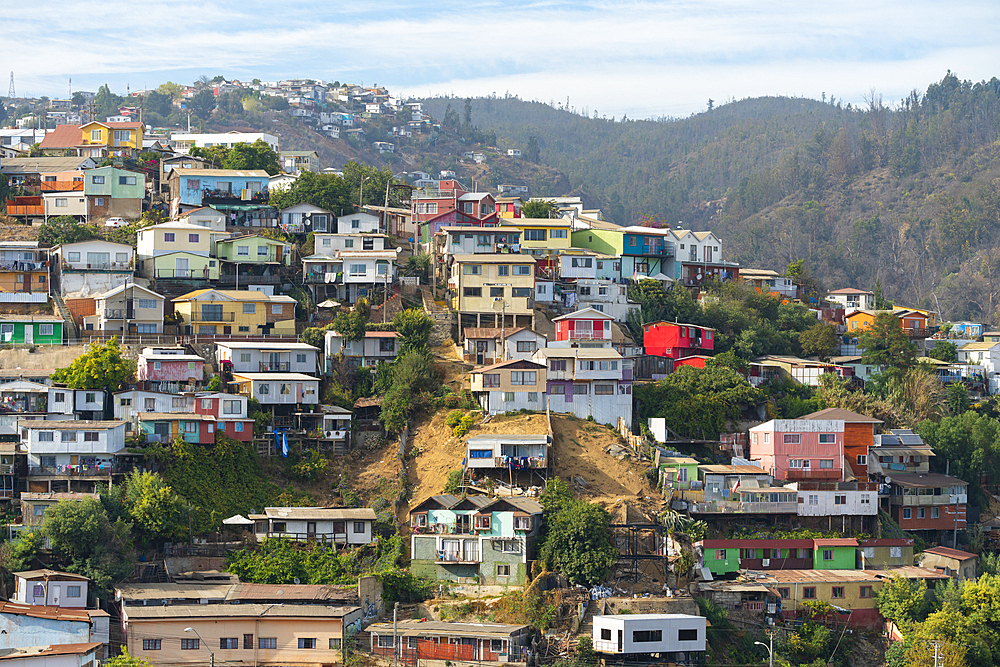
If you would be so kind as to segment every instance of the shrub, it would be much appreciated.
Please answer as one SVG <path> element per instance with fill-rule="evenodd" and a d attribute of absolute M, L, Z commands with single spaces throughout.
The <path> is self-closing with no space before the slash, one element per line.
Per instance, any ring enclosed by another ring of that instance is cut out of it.
<path fill-rule="evenodd" d="M 444 489 L 444 493 L 453 495 L 460 494 L 463 475 L 463 471 L 461 469 L 457 469 L 449 472 Z"/>
<path fill-rule="evenodd" d="M 454 428 L 453 433 L 456 438 L 464 437 L 471 429 L 475 422 L 474 416 L 466 414 L 467 415 L 462 416 L 458 424 Z"/>
<path fill-rule="evenodd" d="M 465 414 L 460 410 L 455 409 L 451 411 L 447 416 L 445 420 L 445 424 L 449 427 L 453 428 L 459 424 Z"/>

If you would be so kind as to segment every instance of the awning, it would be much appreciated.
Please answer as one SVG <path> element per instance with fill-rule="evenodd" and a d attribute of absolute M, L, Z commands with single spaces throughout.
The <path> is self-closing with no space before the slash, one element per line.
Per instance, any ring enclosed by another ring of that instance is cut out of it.
<path fill-rule="evenodd" d="M 258 205 L 232 204 L 234 205 L 224 204 L 217 204 L 212 207 L 220 210 L 237 211 L 251 211 L 271 208 L 269 204 Z"/>
<path fill-rule="evenodd" d="M 914 448 L 899 446 L 880 446 L 871 448 L 871 454 L 875 456 L 892 454 L 896 455 L 911 456 L 937 456 L 931 448 Z"/>
<path fill-rule="evenodd" d="M 333 308 L 338 307 L 341 305 L 339 302 L 329 299 L 328 299 L 318 304 L 317 303 L 317 307 L 322 308 Z"/>
<path fill-rule="evenodd" d="M 253 525 L 254 523 L 251 519 L 246 518 L 239 514 L 236 515 L 223 520 L 223 524 L 228 525 Z"/>

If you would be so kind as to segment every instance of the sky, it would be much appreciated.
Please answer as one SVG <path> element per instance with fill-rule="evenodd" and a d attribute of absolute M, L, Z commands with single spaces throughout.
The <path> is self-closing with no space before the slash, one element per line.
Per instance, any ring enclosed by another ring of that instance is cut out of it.
<path fill-rule="evenodd" d="M 618 118 L 683 117 L 704 110 L 710 97 L 718 105 L 732 99 L 772 95 L 834 98 L 857 104 L 874 90 L 887 102 L 896 102 L 913 90 L 923 91 L 950 70 L 963 79 L 978 81 L 1000 75 L 1000 41 L 994 38 L 1000 22 L 1000 3 L 995 0 L 765 0 L 682 0 L 659 2 L 624 2 L 543 0 L 403 2 L 396 0 L 341 2 L 295 0 L 222 2 L 182 0 L 48 0 L 43 11 L 31 3 L 4 2 L 0 12 L 6 35 L 0 42 L 0 68 L 14 71 L 16 94 L 65 98 L 71 89 L 93 91 L 106 82 L 115 93 L 154 87 L 167 80 L 189 84 L 201 75 L 269 81 L 296 77 L 384 86 L 405 97 L 515 95 L 523 99 L 569 104 L 578 111 Z"/>

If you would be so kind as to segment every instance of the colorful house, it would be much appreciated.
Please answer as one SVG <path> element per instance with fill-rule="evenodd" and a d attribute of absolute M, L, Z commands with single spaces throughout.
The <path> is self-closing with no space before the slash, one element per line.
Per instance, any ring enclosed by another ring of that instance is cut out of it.
<path fill-rule="evenodd" d="M 891 516 L 904 531 L 925 530 L 941 531 L 964 530 L 966 524 L 967 482 L 951 476 L 937 473 L 916 474 L 912 473 L 893 473 L 890 478 L 889 500 Z"/>
<path fill-rule="evenodd" d="M 546 399 L 548 407 L 554 412 L 571 413 L 583 419 L 591 417 L 600 424 L 617 424 L 620 417 L 627 425 L 632 423 L 633 360 L 624 358 L 612 348 L 590 348 L 548 347 L 539 350 L 532 356 L 532 360 L 546 366 Z"/>
<path fill-rule="evenodd" d="M 138 417 L 139 430 L 145 435 L 147 441 L 168 444 L 178 439 L 194 444 L 215 444 L 215 419 L 208 415 L 176 413 L 155 413 L 139 412 Z"/>
<path fill-rule="evenodd" d="M 708 568 L 713 575 L 722 576 L 735 573 L 742 569 L 763 570 L 804 569 L 855 569 L 858 541 L 854 539 L 809 539 L 738 539 L 704 540 L 695 544 L 696 549 L 700 548 L 702 563 L 700 567 Z"/>
<path fill-rule="evenodd" d="M 260 335 L 264 334 L 295 335 L 295 310 L 296 302 L 292 297 L 281 295 L 271 296 L 259 291 L 202 289 L 194 291 L 174 299 L 174 311 L 182 316 L 182 325 L 186 334 L 208 335 L 231 334 Z"/>
<path fill-rule="evenodd" d="M 772 420 L 750 429 L 750 459 L 756 461 L 777 480 L 802 481 L 843 481 L 844 435 L 844 421 L 832 419 L 820 420 Z"/>
<path fill-rule="evenodd" d="M 535 259 L 527 255 L 474 255 L 456 255 L 448 283 L 449 292 L 452 296 L 452 308 L 457 311 L 464 320 L 474 320 L 477 327 L 483 326 L 484 315 L 486 324 L 500 325 L 500 317 L 513 326 L 534 326 L 534 313 Z"/>
<path fill-rule="evenodd" d="M 871 417 L 839 408 L 830 408 L 808 414 L 798 418 L 802 420 L 839 420 L 844 422 L 844 453 L 853 474 L 858 479 L 867 480 L 869 471 L 868 462 L 869 449 L 874 445 L 875 431 L 883 421 Z"/>
<path fill-rule="evenodd" d="M 175 170 L 170 173 L 169 186 L 173 215 L 190 209 L 209 206 L 228 214 L 235 223 L 247 226 L 271 226 L 276 215 L 268 203 L 269 174 L 264 170 L 191 169 Z M 261 219 L 269 220 L 266 224 Z"/>
<path fill-rule="evenodd" d="M 63 321 L 61 317 L 46 315 L 12 315 L 2 314 L 0 318 L 0 344 L 27 345 L 63 345 Z"/>
<path fill-rule="evenodd" d="M 33 303 L 47 303 L 50 285 L 49 251 L 38 247 L 37 241 L 0 241 L 0 302 Z"/>
<path fill-rule="evenodd" d="M 876 314 L 892 313 L 900 320 L 900 324 L 904 332 L 911 338 L 926 338 L 932 335 L 931 324 L 932 319 L 928 312 L 901 308 L 880 311 L 872 310 L 857 310 L 844 316 L 849 333 L 854 334 L 865 330 L 873 324 Z"/>
<path fill-rule="evenodd" d="M 903 566 L 912 565 L 914 561 L 914 538 L 870 538 L 861 541 L 859 550 L 863 569 L 887 569 Z"/>
<path fill-rule="evenodd" d="M 841 305 L 846 311 L 861 310 L 874 310 L 875 306 L 875 297 L 874 293 L 853 288 L 845 288 L 828 292 L 826 300 Z"/>
<path fill-rule="evenodd" d="M 160 348 L 148 347 L 143 349 L 138 358 L 137 367 L 137 380 L 145 385 L 146 389 L 152 391 L 167 391 L 194 390 L 204 382 L 204 359 L 198 355 L 188 354 L 185 348 L 181 347 Z"/>
<path fill-rule="evenodd" d="M 546 406 L 546 365 L 531 360 L 513 359 L 475 370 L 471 375 L 470 386 L 472 394 L 479 403 L 484 411 L 494 415 L 517 410 L 544 411 Z"/>
<path fill-rule="evenodd" d="M 585 308 L 559 317 L 553 318 L 552 322 L 556 325 L 556 340 L 551 343 L 551 347 L 568 347 L 572 346 L 587 347 L 611 347 L 613 316 L 591 308 Z"/>
<path fill-rule="evenodd" d="M 141 216 L 143 200 L 146 196 L 146 176 L 142 173 L 129 171 L 110 166 L 96 168 L 85 173 L 84 193 L 88 201 L 88 215 L 95 217 L 122 217 L 128 220 L 136 220 Z"/>
<path fill-rule="evenodd" d="M 687 324 L 658 321 L 643 325 L 643 342 L 646 354 L 669 357 L 676 360 L 695 355 L 710 353 L 714 350 L 714 329 L 706 327 Z"/>
<path fill-rule="evenodd" d="M 570 241 L 571 221 L 564 219 L 548 219 L 526 218 L 511 218 L 507 226 L 514 226 L 521 230 L 521 251 L 534 255 L 554 255 L 571 248 Z"/>

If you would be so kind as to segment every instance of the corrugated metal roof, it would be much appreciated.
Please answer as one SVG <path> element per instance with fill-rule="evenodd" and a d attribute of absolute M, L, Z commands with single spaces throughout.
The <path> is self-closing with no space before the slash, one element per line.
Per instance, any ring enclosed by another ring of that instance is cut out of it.
<path fill-rule="evenodd" d="M 341 507 L 333 508 L 311 507 L 267 507 L 264 511 L 269 518 L 315 520 L 336 520 L 340 519 L 351 520 L 376 520 L 376 514 L 372 508 L 351 508 Z"/>
<path fill-rule="evenodd" d="M 359 596 L 356 588 L 348 586 L 306 585 L 255 584 L 247 583 L 239 583 L 231 586 L 226 597 L 226 601 L 272 600 L 276 599 L 289 600 L 341 600 L 346 601 L 357 600 Z"/>
<path fill-rule="evenodd" d="M 196 599 L 225 599 L 231 588 L 231 584 L 220 584 L 215 582 L 203 584 L 184 582 L 186 583 L 156 583 L 123 585 L 116 588 L 116 592 L 125 600 Z"/>
<path fill-rule="evenodd" d="M 125 607 L 125 612 L 130 621 L 225 617 L 248 617 L 252 618 L 267 617 L 306 618 L 341 618 L 359 609 L 357 606 L 299 605 L 263 604 L 200 604 L 196 605 L 143 606 Z"/>
<path fill-rule="evenodd" d="M 486 623 L 457 623 L 441 621 L 406 620 L 397 622 L 396 634 L 400 636 L 443 635 L 469 637 L 508 637 L 528 630 L 529 626 L 525 625 L 513 625 Z M 367 627 L 368 632 L 378 634 L 386 634 L 393 633 L 393 623 L 375 623 Z"/>
<path fill-rule="evenodd" d="M 5 653 L 0 656 L 0 660 L 22 659 L 26 659 L 38 657 L 47 657 L 61 655 L 83 655 L 95 651 L 104 645 L 99 642 L 95 643 L 57 644 L 40 646 L 17 648 L 12 649 L 10 653 Z"/>

